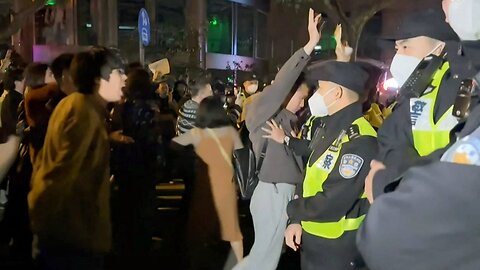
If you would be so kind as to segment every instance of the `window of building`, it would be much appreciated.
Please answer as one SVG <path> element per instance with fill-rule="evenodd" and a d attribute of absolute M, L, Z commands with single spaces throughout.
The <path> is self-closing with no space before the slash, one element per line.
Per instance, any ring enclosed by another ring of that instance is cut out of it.
<path fill-rule="evenodd" d="M 208 23 L 207 50 L 211 53 L 232 54 L 232 41 L 233 37 L 232 32 L 232 9 L 233 5 L 230 1 L 213 0 L 209 0 L 208 3 L 207 15 Z"/>
<path fill-rule="evenodd" d="M 267 24 L 268 23 L 266 14 L 258 11 L 257 16 L 257 32 L 256 57 L 259 58 L 267 58 L 268 56 L 268 48 L 269 42 L 267 34 L 268 33 Z"/>
<path fill-rule="evenodd" d="M 46 7 L 35 13 L 35 44 L 49 44 L 64 45 L 67 43 L 68 33 L 65 29 L 67 28 L 67 24 L 66 9 L 64 6 L 51 4 L 46 6 Z"/>
<path fill-rule="evenodd" d="M 185 6 L 182 1 L 164 0 L 156 0 L 156 21 L 155 25 L 152 25 L 152 36 L 155 40 L 155 43 L 149 48 L 159 55 L 165 56 L 170 52 L 185 51 L 186 47 L 185 18 L 184 10 Z"/>
<path fill-rule="evenodd" d="M 240 5 L 239 3 L 238 7 L 237 20 L 237 55 L 244 56 L 253 57 L 254 39 L 254 32 L 255 28 L 254 21 L 255 11 L 252 7 L 248 6 Z"/>
<path fill-rule="evenodd" d="M 94 23 L 92 17 L 92 11 L 91 0 L 85 0 L 81 1 L 77 1 L 77 18 L 78 40 L 78 45 L 88 45 L 97 44 L 97 34 L 95 30 Z"/>

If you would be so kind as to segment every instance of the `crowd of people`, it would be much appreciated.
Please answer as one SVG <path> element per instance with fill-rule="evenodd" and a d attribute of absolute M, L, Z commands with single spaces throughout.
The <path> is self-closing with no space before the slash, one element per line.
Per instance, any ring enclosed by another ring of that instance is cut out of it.
<path fill-rule="evenodd" d="M 239 88 L 219 82 L 203 72 L 171 82 L 166 76 L 158 76 L 139 64 L 126 64 L 117 49 L 96 46 L 84 52 L 60 55 L 50 63 L 24 63 L 15 52 L 9 51 L 0 66 L 2 83 L 0 141 L 0 204 L 7 204 L 0 222 L 0 245 L 12 258 L 30 262 L 39 269 L 103 269 L 105 255 L 116 253 L 127 268 L 140 267 L 151 249 L 155 212 L 155 187 L 159 179 L 181 178 L 185 185 L 182 207 L 186 225 L 181 238 L 186 244 L 185 257 L 178 269 L 211 269 L 204 262 L 213 259 L 202 252 L 216 241 L 229 243 L 235 261 L 228 269 L 272 270 L 277 268 L 285 246 L 301 253 L 301 269 L 373 269 L 480 269 L 480 261 L 475 254 L 480 241 L 475 229 L 480 221 L 476 208 L 480 159 L 480 130 L 478 88 L 480 65 L 480 24 L 475 19 L 480 4 L 478 0 L 445 0 L 435 8 L 403 15 L 393 34 L 382 38 L 397 51 L 389 70 L 401 87 L 390 115 L 380 121 L 367 116 L 379 108 L 375 101 L 381 69 L 366 63 L 349 61 L 353 50 L 342 41 L 341 26 L 336 28 L 337 58 L 308 68 L 310 57 L 321 38 L 322 16 L 310 9 L 308 16 L 309 41 L 284 64 L 272 82 L 260 92 L 257 77 L 248 78 Z M 256 186 L 249 202 L 255 235 L 254 244 L 246 257 L 239 214 L 238 158 L 233 152 L 250 147 L 254 154 Z"/>

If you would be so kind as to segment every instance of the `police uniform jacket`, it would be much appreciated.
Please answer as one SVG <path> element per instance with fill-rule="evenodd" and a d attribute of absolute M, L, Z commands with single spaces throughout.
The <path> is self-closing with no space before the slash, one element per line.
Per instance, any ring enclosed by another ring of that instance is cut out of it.
<path fill-rule="evenodd" d="M 299 138 L 290 137 L 289 147 L 294 151 L 294 153 L 305 158 L 309 157 L 312 151 L 310 147 L 311 145 L 311 140 L 304 138 L 299 139 Z M 329 117 L 327 116 L 328 117 L 316 118 L 313 120 L 308 132 L 310 132 L 313 140 L 314 136 L 318 129 L 320 133 L 320 128 L 324 126 L 325 122 L 325 118 Z M 325 137 L 325 134 L 317 133 L 317 136 Z M 325 131 L 324 127 L 321 130 Z"/>
<path fill-rule="evenodd" d="M 298 185 L 296 193 L 300 197 L 288 203 L 287 212 L 291 223 L 298 223 L 302 221 L 329 222 L 336 222 L 342 218 L 355 204 L 363 192 L 364 186 L 364 180 L 369 171 L 369 167 L 370 161 L 374 158 L 377 153 L 377 143 L 375 137 L 357 137 L 356 134 L 350 134 L 354 137 L 348 142 L 343 144 L 339 156 L 339 160 L 346 155 L 359 157 L 363 161 L 356 169 L 355 176 L 349 179 L 343 178 L 339 170 L 339 161 L 335 164 L 328 164 L 328 160 L 326 160 L 324 166 L 335 166 L 323 186 L 323 191 L 314 196 L 306 198 L 302 198 L 303 190 L 302 185 Z M 310 167 L 328 149 L 339 136 L 342 130 L 348 130 L 354 121 L 362 116 L 362 107 L 358 102 L 347 107 L 331 116 L 325 118 L 324 137 L 315 147 L 308 164 Z"/>
<path fill-rule="evenodd" d="M 384 121 L 383 125 L 378 132 L 379 154 L 377 159 L 381 161 L 386 165 L 387 169 L 377 172 L 373 181 L 373 196 L 377 197 L 385 192 L 392 191 L 398 183 L 397 178 L 403 174 L 406 170 L 414 165 L 419 165 L 428 164 L 437 160 L 445 150 L 440 149 L 425 157 L 420 157 L 414 146 L 411 119 L 411 107 L 409 101 L 399 104 L 393 113 Z M 434 121 L 437 122 L 449 109 L 454 104 L 456 96 L 462 80 L 472 78 L 480 69 L 480 42 L 447 42 L 447 59 L 451 67 L 442 80 L 434 107 Z"/>
<path fill-rule="evenodd" d="M 405 174 L 402 181 L 394 192 L 386 194 L 375 200 L 357 236 L 357 245 L 370 270 L 398 270 L 411 269 L 428 270 L 432 269 L 441 270 L 457 269 L 461 270 L 480 269 L 480 258 L 477 253 L 480 245 L 480 212 L 478 211 L 480 183 L 479 179 L 480 171 L 480 107 L 477 106 L 468 119 L 463 129 L 460 133 L 460 139 L 443 154 L 441 159 L 425 166 L 411 168 Z"/>

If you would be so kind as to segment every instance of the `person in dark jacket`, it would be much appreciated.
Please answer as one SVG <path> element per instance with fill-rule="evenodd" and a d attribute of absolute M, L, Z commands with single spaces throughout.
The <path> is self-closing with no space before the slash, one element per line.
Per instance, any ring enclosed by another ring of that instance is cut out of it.
<path fill-rule="evenodd" d="M 357 235 L 357 245 L 369 269 L 374 270 L 435 269 L 439 270 L 462 269 L 480 269 L 480 261 L 477 251 L 480 241 L 480 234 L 477 229 L 480 225 L 480 217 L 478 209 L 479 197 L 478 198 L 480 167 L 480 107 L 476 106 L 462 129 L 458 134 L 459 140 L 442 154 L 436 155 L 437 160 L 423 166 L 417 166 L 410 169 L 402 176 L 402 180 L 394 192 L 385 194 L 375 199 L 364 222 Z"/>
<path fill-rule="evenodd" d="M 116 230 L 114 236 L 117 251 L 123 260 L 130 264 L 136 263 L 147 255 L 150 249 L 153 230 L 154 205 L 155 193 L 155 171 L 160 131 L 155 117 L 158 112 L 152 106 L 153 100 L 151 79 L 149 73 L 143 69 L 135 69 L 129 72 L 125 91 L 127 98 L 121 111 L 121 120 L 122 134 L 132 139 L 131 143 L 114 144 L 112 171 L 115 176 L 115 186 L 119 188 L 115 193 L 115 202 L 113 211 Z"/>
<path fill-rule="evenodd" d="M 454 128 L 453 142 L 451 146 L 434 152 L 431 156 L 431 161 L 423 165 L 419 164 L 405 172 L 398 182 L 395 191 L 382 195 L 375 200 L 365 221 L 357 236 L 357 245 L 369 269 L 376 270 L 389 269 L 393 270 L 408 269 L 480 269 L 480 261 L 475 251 L 480 244 L 480 234 L 474 228 L 480 227 L 480 217 L 477 212 L 480 166 L 480 108 L 477 100 L 472 99 L 468 118 Z M 443 2 L 448 21 L 466 46 L 471 49 L 464 51 L 467 56 L 475 44 L 478 48 L 480 33 L 480 25 L 476 19 L 476 13 L 480 7 L 478 1 L 465 0 L 453 1 L 447 0 Z M 480 58 L 473 56 L 463 63 L 467 70 L 480 65 Z M 473 78 L 476 82 L 480 77 L 478 73 Z M 473 93 L 478 94 L 478 86 Z"/>
<path fill-rule="evenodd" d="M 421 74 L 429 83 L 418 87 L 412 92 L 405 87 L 400 90 L 401 98 L 393 113 L 386 119 L 378 132 L 379 154 L 375 161 L 371 163 L 371 170 L 366 183 L 367 193 L 370 201 L 384 193 L 387 186 L 410 167 L 428 158 L 429 155 L 439 149 L 446 147 L 450 142 L 449 134 L 453 127 L 458 123 L 458 119 L 451 113 L 461 81 L 467 77 L 471 72 L 461 70 L 457 68 L 461 63 L 457 58 L 458 45 L 457 36 L 445 21 L 444 15 L 440 8 L 419 11 L 405 16 L 391 39 L 396 40 L 397 53 L 391 65 L 391 72 L 402 86 L 422 60 L 423 57 L 427 57 L 424 61 L 431 59 L 439 59 L 439 64 L 433 72 Z"/>
<path fill-rule="evenodd" d="M 18 116 L 18 108 L 20 103 L 23 99 L 24 87 L 24 82 L 23 69 L 12 68 L 7 70 L 4 80 L 4 86 L 7 93 L 2 103 L 0 115 L 1 120 L 2 124 L 2 131 L 3 135 L 2 141 L 4 141 L 9 134 L 15 134 L 16 127 Z"/>
<path fill-rule="evenodd" d="M 293 197 L 296 185 L 301 180 L 302 170 L 302 162 L 301 157 L 296 155 L 289 149 L 283 145 L 273 143 L 266 146 L 265 158 L 259 174 L 259 182 L 251 199 L 250 208 L 254 224 L 255 234 L 255 242 L 248 256 L 236 266 L 234 270 L 249 269 L 260 269 L 271 270 L 276 269 L 281 254 L 287 217 L 284 212 L 288 203 Z M 265 88 L 263 92 L 256 94 L 251 104 L 246 105 L 246 125 L 255 155 L 258 161 L 264 146 L 268 141 L 265 137 L 265 129 L 268 129 L 267 121 L 273 120 L 284 128 L 287 133 L 291 132 L 297 121 L 296 113 L 304 106 L 304 101 L 308 96 L 308 88 L 304 85 L 296 89 L 292 89 L 295 82 L 307 64 L 314 49 L 320 38 L 318 27 L 321 16 L 314 16 L 314 11 L 310 8 L 308 22 L 309 42 L 301 49 L 296 52 L 284 65 L 277 75 L 273 84 Z"/>
<path fill-rule="evenodd" d="M 16 130 L 18 115 L 18 109 L 23 99 L 24 84 L 23 69 L 9 68 L 5 75 L 4 81 L 7 91 L 8 91 L 2 104 L 1 115 L 2 126 L 0 129 L 5 137 L 3 138 L 1 143 L 6 143 L 3 140 L 9 138 L 8 142 L 12 146 L 17 146 L 16 151 L 2 152 L 2 159 L 14 160 L 13 165 L 10 161 L 9 171 L 0 181 L 0 190 L 9 190 L 8 195 L 8 202 L 5 208 L 4 216 L 0 223 L 0 246 L 4 247 L 9 251 L 10 259 L 28 263 L 31 256 L 31 244 L 32 236 L 29 229 L 28 212 L 25 198 L 26 192 L 28 192 L 31 169 L 25 173 L 18 171 L 18 151 L 21 138 L 12 135 L 17 134 Z M 29 159 L 27 154 L 27 167 L 31 167 L 29 163 Z M 9 156 L 9 152 L 15 156 Z"/>

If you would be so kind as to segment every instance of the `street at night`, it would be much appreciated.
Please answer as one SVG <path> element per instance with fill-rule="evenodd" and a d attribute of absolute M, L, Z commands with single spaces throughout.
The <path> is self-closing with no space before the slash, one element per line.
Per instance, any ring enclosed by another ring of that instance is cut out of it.
<path fill-rule="evenodd" d="M 480 270 L 479 205 L 480 143 L 480 0 L 24 0 L 0 0 L 0 270 L 105 270 L 128 269 L 207 270 Z"/>

